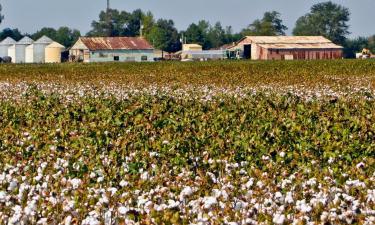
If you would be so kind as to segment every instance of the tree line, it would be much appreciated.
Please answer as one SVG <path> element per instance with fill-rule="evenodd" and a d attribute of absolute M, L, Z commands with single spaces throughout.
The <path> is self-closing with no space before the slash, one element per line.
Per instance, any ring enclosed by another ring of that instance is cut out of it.
<path fill-rule="evenodd" d="M 174 21 L 169 19 L 156 19 L 151 12 L 145 12 L 140 9 L 134 10 L 133 12 L 121 11 L 114 9 L 110 9 L 107 11 L 101 11 L 98 20 L 92 21 L 91 25 L 91 29 L 85 36 L 144 36 L 155 48 L 170 52 L 175 52 L 181 49 L 182 42 L 195 43 L 202 45 L 204 49 L 216 49 L 226 44 L 230 44 L 237 41 L 243 37 L 248 35 L 259 36 L 267 36 L 286 35 L 288 27 L 284 25 L 280 12 L 275 11 L 265 12 L 261 19 L 257 19 L 244 28 L 239 32 L 234 32 L 231 26 L 223 27 L 220 21 L 212 24 L 205 20 L 190 24 L 186 30 L 179 31 L 175 26 Z M 350 12 L 348 8 L 329 1 L 313 5 L 308 13 L 300 17 L 296 22 L 292 32 L 293 35 L 321 35 L 331 40 L 335 43 L 344 46 L 344 55 L 349 58 L 354 57 L 356 52 L 360 51 L 364 48 L 368 48 L 375 53 L 375 35 L 368 37 L 360 37 L 353 39 L 348 38 L 349 30 Z M 16 40 L 21 39 L 25 35 L 29 36 L 35 40 L 44 35 L 46 35 L 67 47 L 72 46 L 81 35 L 80 31 L 66 27 L 61 27 L 57 29 L 51 28 L 44 28 L 32 34 L 23 34 L 17 29 L 11 29 L 7 28 L 0 32 L 0 39 L 11 37 Z M 0 7 L 0 23 L 4 18 L 1 14 L 1 4 Z"/>

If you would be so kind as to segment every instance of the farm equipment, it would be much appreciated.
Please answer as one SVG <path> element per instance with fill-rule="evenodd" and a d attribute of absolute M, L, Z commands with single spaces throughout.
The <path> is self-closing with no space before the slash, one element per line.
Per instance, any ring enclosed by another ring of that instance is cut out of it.
<path fill-rule="evenodd" d="M 362 59 L 375 58 L 375 54 L 374 56 L 369 49 L 365 48 L 364 48 L 361 53 L 357 53 L 356 56 L 357 59 Z"/>
<path fill-rule="evenodd" d="M 3 56 L 5 57 L 0 57 L 0 63 L 11 63 L 12 62 L 12 58 L 8 56 Z"/>

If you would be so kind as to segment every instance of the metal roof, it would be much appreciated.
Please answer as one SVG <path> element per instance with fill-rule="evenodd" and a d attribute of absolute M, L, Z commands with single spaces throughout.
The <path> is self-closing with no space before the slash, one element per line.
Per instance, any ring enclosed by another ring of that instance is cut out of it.
<path fill-rule="evenodd" d="M 46 47 L 48 48 L 58 48 L 65 49 L 65 46 L 62 45 L 57 42 L 53 42 Z"/>
<path fill-rule="evenodd" d="M 54 41 L 48 37 L 44 35 L 43 36 L 34 42 L 34 44 L 50 44 Z"/>
<path fill-rule="evenodd" d="M 16 43 L 16 41 L 10 37 L 8 37 L 4 39 L 0 44 L 1 45 L 12 45 Z"/>
<path fill-rule="evenodd" d="M 81 38 L 80 38 L 83 43 L 88 49 L 93 51 L 98 50 L 149 50 L 153 49 L 153 46 L 149 44 L 149 42 L 143 38 L 137 37 L 83 37 Z"/>
<path fill-rule="evenodd" d="M 334 44 L 332 43 L 322 43 L 304 44 L 300 44 L 296 43 L 298 44 L 259 44 L 259 46 L 260 46 L 267 49 L 342 49 L 342 47 Z"/>
<path fill-rule="evenodd" d="M 321 49 L 328 48 L 341 49 L 342 47 L 333 43 L 329 40 L 321 36 L 246 36 L 237 43 L 240 44 L 251 44 L 253 43 L 261 45 L 266 48 L 285 49 L 299 49 L 314 48 Z"/>
<path fill-rule="evenodd" d="M 33 43 L 34 42 L 30 37 L 26 36 L 25 37 L 21 39 L 21 40 L 16 43 L 16 44 L 23 45 L 29 45 Z"/>

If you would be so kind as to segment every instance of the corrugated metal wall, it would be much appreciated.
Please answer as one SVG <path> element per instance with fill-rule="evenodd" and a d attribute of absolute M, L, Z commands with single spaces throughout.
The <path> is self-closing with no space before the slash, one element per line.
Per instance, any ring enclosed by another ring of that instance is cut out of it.
<path fill-rule="evenodd" d="M 90 52 L 90 57 L 89 62 L 109 62 L 118 61 L 120 62 L 133 61 L 137 62 L 148 61 L 150 62 L 154 60 L 154 51 L 152 50 L 102 50 L 98 51 Z M 118 56 L 118 60 L 116 60 L 117 58 Z"/>

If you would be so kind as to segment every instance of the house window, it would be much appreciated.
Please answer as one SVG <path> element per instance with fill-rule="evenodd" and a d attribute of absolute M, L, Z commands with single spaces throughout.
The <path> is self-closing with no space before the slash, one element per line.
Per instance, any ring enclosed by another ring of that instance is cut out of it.
<path fill-rule="evenodd" d="M 103 53 L 99 53 L 99 57 L 103 58 L 106 57 L 108 56 Z"/>
<path fill-rule="evenodd" d="M 119 61 L 119 56 L 114 56 L 114 61 Z"/>
<path fill-rule="evenodd" d="M 147 61 L 147 56 L 141 56 L 141 61 Z"/>

